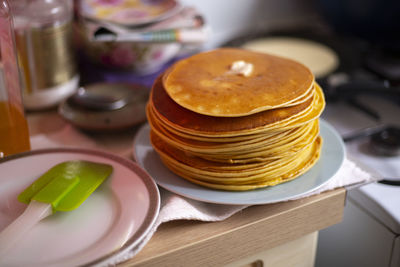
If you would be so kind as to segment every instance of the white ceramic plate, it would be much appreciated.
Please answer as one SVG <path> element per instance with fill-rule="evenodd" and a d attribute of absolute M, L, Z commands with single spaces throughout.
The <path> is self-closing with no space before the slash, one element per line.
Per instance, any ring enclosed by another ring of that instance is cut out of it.
<path fill-rule="evenodd" d="M 71 212 L 58 212 L 44 219 L 26 234 L 23 240 L 18 243 L 10 252 L 6 258 L 0 259 L 0 266 L 69 266 L 92 265 L 113 259 L 125 251 L 134 247 L 144 238 L 154 223 L 159 211 L 160 198 L 157 186 L 151 177 L 134 162 L 108 153 L 91 150 L 60 148 L 62 149 L 51 149 L 37 150 L 8 157 L 0 160 L 0 230 L 4 228 L 24 210 L 26 205 L 18 202 L 17 197 L 20 192 L 49 169 L 60 162 L 71 160 L 86 160 L 110 164 L 113 166 L 113 173 L 81 206 Z"/>
<path fill-rule="evenodd" d="M 319 188 L 331 179 L 341 166 L 345 157 L 345 150 L 343 142 L 341 138 L 337 133 L 327 122 L 320 120 L 321 132 L 323 139 L 323 144 L 321 157 L 315 166 L 306 173 L 296 179 L 289 182 L 270 187 L 249 191 L 239 192 L 215 190 L 204 187 L 191 183 L 176 175 L 164 166 L 158 155 L 152 147 L 149 138 L 149 133 L 150 127 L 146 124 L 140 129 L 135 138 L 134 145 L 134 156 L 136 160 L 156 181 L 159 185 L 168 190 L 186 197 L 206 202 L 224 204 L 242 205 L 265 204 L 288 200 L 292 198 L 299 197 Z"/>

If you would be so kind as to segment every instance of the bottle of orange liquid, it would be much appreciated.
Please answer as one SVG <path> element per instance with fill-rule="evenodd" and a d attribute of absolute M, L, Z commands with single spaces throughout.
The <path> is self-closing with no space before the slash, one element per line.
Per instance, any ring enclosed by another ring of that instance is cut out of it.
<path fill-rule="evenodd" d="M 13 21 L 10 12 L 10 7 L 7 0 L 0 0 L 0 158 L 13 154 L 29 150 L 30 148 L 28 125 L 25 117 L 21 95 L 21 78 L 17 63 L 17 58 L 15 40 L 13 26 Z"/>

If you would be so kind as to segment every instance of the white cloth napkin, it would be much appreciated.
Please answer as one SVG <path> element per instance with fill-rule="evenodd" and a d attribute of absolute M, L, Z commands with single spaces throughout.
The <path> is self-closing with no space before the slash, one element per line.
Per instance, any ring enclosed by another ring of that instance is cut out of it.
<path fill-rule="evenodd" d="M 135 256 L 148 242 L 156 231 L 159 225 L 165 222 L 184 219 L 188 220 L 211 221 L 221 221 L 244 209 L 248 205 L 227 205 L 206 203 L 186 198 L 164 190 L 160 188 L 161 196 L 161 204 L 160 211 L 155 223 L 152 228 L 138 246 L 128 252 L 114 256 L 104 263 L 105 266 L 112 266 L 129 259 Z M 370 183 L 382 179 L 379 175 L 370 170 L 366 167 L 362 166 L 353 159 L 346 158 L 337 173 L 325 184 L 302 198 L 317 194 L 340 187 L 350 187 Z M 67 125 L 56 134 L 48 135 L 36 135 L 31 138 L 31 144 L 33 149 L 65 146 L 72 147 L 99 148 L 99 145 L 92 139 L 76 130 L 71 125 Z M 294 200 L 295 198 L 287 200 Z"/>

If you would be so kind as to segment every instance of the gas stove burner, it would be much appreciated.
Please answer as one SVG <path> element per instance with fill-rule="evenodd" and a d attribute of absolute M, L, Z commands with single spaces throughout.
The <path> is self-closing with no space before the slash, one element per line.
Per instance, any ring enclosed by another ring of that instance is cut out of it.
<path fill-rule="evenodd" d="M 372 135 L 380 133 L 380 132 L 385 130 L 387 126 L 382 124 L 371 127 L 370 127 L 362 129 L 356 132 L 354 132 L 348 135 L 343 137 L 343 141 L 346 142 L 350 142 L 364 138 L 372 136 Z"/>
<path fill-rule="evenodd" d="M 377 155 L 388 156 L 400 156 L 400 128 L 396 127 L 387 127 L 371 135 L 370 140 L 370 144 L 372 149 Z"/>
<path fill-rule="evenodd" d="M 344 142 L 349 142 L 369 137 L 369 143 L 372 151 L 375 155 L 382 156 L 400 156 L 400 128 L 396 126 L 384 125 L 379 125 L 377 126 L 363 129 L 355 133 L 353 133 L 347 136 L 343 137 Z"/>
<path fill-rule="evenodd" d="M 400 48 L 394 49 L 384 48 L 378 47 L 372 49 L 370 53 L 366 57 L 365 64 L 366 62 L 366 67 L 384 79 L 386 79 L 395 83 L 400 83 Z"/>
<path fill-rule="evenodd" d="M 369 138 L 368 146 L 369 152 L 376 156 L 381 157 L 396 157 L 400 155 L 400 128 L 396 126 L 379 125 L 374 127 L 366 128 L 362 130 L 344 137 L 343 136 L 343 140 L 347 143 L 365 138 Z M 382 180 L 378 181 L 379 183 L 392 186 L 400 186 L 400 177 L 398 178 L 386 178 Z"/>

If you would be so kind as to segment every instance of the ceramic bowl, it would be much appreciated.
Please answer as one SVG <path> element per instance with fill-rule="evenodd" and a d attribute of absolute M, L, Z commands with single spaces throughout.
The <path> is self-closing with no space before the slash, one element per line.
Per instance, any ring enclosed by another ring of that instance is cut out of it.
<path fill-rule="evenodd" d="M 147 43 L 125 42 L 95 42 L 89 40 L 83 36 L 81 44 L 81 47 L 86 56 L 93 62 L 107 68 L 126 70 L 131 70 L 136 73 L 141 74 L 150 74 L 156 72 L 165 64 L 176 56 L 177 56 L 181 49 L 182 44 L 176 43 Z"/>
<path fill-rule="evenodd" d="M 119 69 L 128 69 L 140 74 L 149 74 L 158 71 L 163 65 L 176 56 L 181 49 L 181 44 L 176 42 L 166 43 L 132 42 L 94 41 L 90 38 L 93 28 L 93 24 L 98 26 L 111 25 L 125 30 L 130 29 L 142 31 L 146 29 L 149 30 L 148 26 L 153 24 L 162 22 L 181 11 L 183 7 L 175 0 L 142 0 L 138 1 L 126 0 L 82 0 L 80 3 L 80 19 L 78 23 L 78 28 L 80 32 L 81 45 L 84 52 L 88 57 L 92 61 L 108 68 Z"/>

